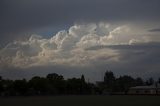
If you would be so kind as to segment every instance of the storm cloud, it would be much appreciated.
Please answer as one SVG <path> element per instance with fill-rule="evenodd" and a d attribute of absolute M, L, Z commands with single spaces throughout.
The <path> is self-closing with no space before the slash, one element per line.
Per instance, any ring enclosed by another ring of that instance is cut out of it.
<path fill-rule="evenodd" d="M 160 32 L 160 28 L 155 28 L 157 29 L 151 29 L 147 31 L 151 32 Z"/>
<path fill-rule="evenodd" d="M 116 73 L 122 73 L 131 74 L 135 76 L 141 75 L 145 73 L 154 73 L 153 75 L 158 72 L 160 60 L 158 58 L 160 53 L 159 49 L 160 45 L 157 41 L 159 39 L 154 40 L 146 35 L 137 36 L 137 34 L 133 35 L 133 31 L 134 32 L 130 26 L 124 25 L 114 27 L 107 23 L 91 23 L 89 24 L 77 24 L 69 28 L 69 30 L 63 30 L 54 35 L 50 38 L 44 38 L 39 35 L 33 35 L 27 40 L 15 41 L 10 43 L 3 48 L 0 52 L 0 61 L 1 67 L 0 65 L 1 70 L 13 69 L 24 70 L 23 74 L 26 73 L 30 75 L 36 72 L 40 74 L 50 72 L 56 72 L 63 73 L 67 76 L 75 75 L 79 73 L 92 73 L 92 74 L 88 74 L 88 78 L 92 76 L 92 81 L 100 78 L 92 75 L 99 72 L 99 77 L 108 67 L 116 71 Z M 2 75 L 6 75 L 5 71 L 1 71 Z M 28 71 L 33 69 L 34 71 Z M 69 74 L 70 71 L 73 74 Z M 39 70 L 35 71 L 34 69 Z"/>
<path fill-rule="evenodd" d="M 64 75 L 67 77 L 77 76 L 80 74 L 84 74 L 93 80 L 100 80 L 102 75 L 107 68 L 115 72 L 119 75 L 124 74 L 129 74 L 135 76 L 142 76 L 146 77 L 149 76 L 158 77 L 160 67 L 159 53 L 160 55 L 159 47 L 160 38 L 159 34 L 160 22 L 160 15 L 159 13 L 160 9 L 160 0 L 86 0 L 22 0 L 24 1 L 16 0 L 1 0 L 0 3 L 0 75 L 1 75 L 7 78 L 19 78 L 26 77 L 28 78 L 34 75 L 40 75 L 42 76 L 52 72 L 56 72 Z"/>
<path fill-rule="evenodd" d="M 104 21 L 116 23 L 128 22 L 129 23 L 149 23 L 154 21 L 155 25 L 158 21 L 159 24 L 160 14 L 159 15 L 160 6 L 159 8 L 160 1 L 158 0 L 147 1 L 145 0 L 123 0 L 119 1 L 115 0 L 64 0 L 27 0 L 23 1 L 15 0 L 14 1 L 10 0 L 1 0 L 0 3 L 0 27 L 1 45 L 5 45 L 1 43 L 3 43 L 7 42 L 7 43 L 12 40 L 28 38 L 31 33 L 41 32 L 46 31 L 45 28 L 51 28 L 54 33 L 61 29 L 63 29 L 67 28 L 77 22 L 95 22 Z M 149 26 L 150 24 L 146 25 Z"/>

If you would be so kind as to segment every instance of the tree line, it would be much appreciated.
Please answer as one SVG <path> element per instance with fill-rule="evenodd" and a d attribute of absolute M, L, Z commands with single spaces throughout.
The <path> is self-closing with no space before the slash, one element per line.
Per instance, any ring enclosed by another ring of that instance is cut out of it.
<path fill-rule="evenodd" d="M 63 76 L 55 73 L 48 74 L 46 77 L 42 77 L 36 76 L 32 78 L 29 80 L 24 79 L 20 80 L 15 80 L 3 79 L 1 76 L 0 79 L 0 96 L 25 96 L 44 95 L 82 95 L 101 94 L 107 93 L 109 94 L 113 94 L 117 92 L 121 92 L 126 93 L 130 87 L 146 85 L 153 85 L 155 81 L 154 81 L 152 77 L 145 81 L 141 78 L 140 77 L 136 78 L 126 75 L 116 78 L 113 72 L 109 71 L 106 71 L 104 76 L 104 80 L 99 82 L 94 83 L 86 82 L 85 79 L 84 75 L 80 75 L 82 76 L 79 78 L 70 78 L 65 80 Z"/>

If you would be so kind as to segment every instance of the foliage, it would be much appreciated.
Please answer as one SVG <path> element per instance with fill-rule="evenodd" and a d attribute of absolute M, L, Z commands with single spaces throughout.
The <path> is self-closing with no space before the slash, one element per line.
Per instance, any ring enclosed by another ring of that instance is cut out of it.
<path fill-rule="evenodd" d="M 116 78 L 113 72 L 109 71 L 106 71 L 104 76 L 104 80 L 95 84 L 91 83 L 85 81 L 85 77 L 82 74 L 80 78 L 73 78 L 67 79 L 65 80 L 63 76 L 55 73 L 48 74 L 46 77 L 42 77 L 36 76 L 32 78 L 28 81 L 24 79 L 20 80 L 10 80 L 6 79 L 6 80 L 1 77 L 0 78 L 0 95 L 3 96 L 12 96 L 39 95 L 75 95 L 102 94 L 106 93 L 110 94 L 116 92 L 127 92 L 129 88 L 135 86 L 150 85 L 154 84 L 154 81 L 152 77 L 145 81 L 144 82 L 142 78 L 138 77 L 139 78 L 134 78 L 130 76 L 125 75 L 120 77 Z"/>

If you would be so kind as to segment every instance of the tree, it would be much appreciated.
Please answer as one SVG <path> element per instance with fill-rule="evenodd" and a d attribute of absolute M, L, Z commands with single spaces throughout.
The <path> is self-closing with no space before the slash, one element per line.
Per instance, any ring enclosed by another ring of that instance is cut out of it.
<path fill-rule="evenodd" d="M 104 80 L 105 90 L 110 91 L 108 92 L 112 92 L 115 82 L 115 78 L 116 79 L 113 73 L 114 72 L 108 71 L 105 72 Z"/>
<path fill-rule="evenodd" d="M 142 78 L 139 77 L 135 79 L 136 85 L 136 86 L 140 86 L 144 85 L 144 80 L 143 82 Z"/>
<path fill-rule="evenodd" d="M 61 94 L 65 93 L 66 82 L 65 81 L 62 75 L 59 75 L 55 73 L 50 73 L 52 74 L 49 74 L 45 77 L 49 80 L 50 88 L 51 89 L 53 90 L 51 90 L 53 94 Z"/>
<path fill-rule="evenodd" d="M 149 86 L 154 84 L 154 80 L 151 76 L 146 82 L 146 86 L 147 84 Z"/>
<path fill-rule="evenodd" d="M 13 95 L 14 93 L 13 84 L 14 86 L 14 81 L 12 80 L 2 80 L 3 92 L 5 96 Z"/>
<path fill-rule="evenodd" d="M 84 84 L 85 82 L 85 78 L 83 74 L 82 73 L 81 80 Z"/>
<path fill-rule="evenodd" d="M 3 90 L 3 87 L 2 78 L 0 75 L 0 95 Z"/>
<path fill-rule="evenodd" d="M 158 83 L 160 83 L 160 77 L 158 80 Z"/>
<path fill-rule="evenodd" d="M 115 77 L 113 73 L 114 72 L 108 71 L 106 71 L 105 74 L 104 79 L 104 83 L 109 84 L 113 82 L 114 80 L 115 82 Z"/>
<path fill-rule="evenodd" d="M 47 79 L 52 80 L 63 80 L 64 79 L 62 75 L 59 75 L 55 73 L 51 73 L 53 74 L 49 74 L 45 77 L 47 77 Z"/>
<path fill-rule="evenodd" d="M 27 93 L 28 87 L 27 82 L 24 78 L 23 80 L 15 80 L 13 86 L 13 87 L 15 91 L 16 95 L 26 95 Z"/>
<path fill-rule="evenodd" d="M 31 90 L 32 88 L 32 93 L 36 95 L 41 95 L 46 94 L 47 90 L 48 91 L 47 89 L 48 85 L 47 87 L 48 83 L 47 80 L 44 78 L 38 77 L 40 76 L 37 76 L 33 77 L 29 82 L 29 86 Z"/>
<path fill-rule="evenodd" d="M 134 78 L 131 77 L 131 76 L 123 75 L 125 76 L 120 76 L 116 81 L 116 82 L 118 86 L 117 85 L 118 91 L 123 92 L 127 92 L 130 87 L 136 86 L 136 84 Z"/>
<path fill-rule="evenodd" d="M 81 94 L 81 84 L 82 82 L 80 78 L 70 78 L 72 79 L 68 79 L 67 82 L 67 93 L 70 94 Z"/>

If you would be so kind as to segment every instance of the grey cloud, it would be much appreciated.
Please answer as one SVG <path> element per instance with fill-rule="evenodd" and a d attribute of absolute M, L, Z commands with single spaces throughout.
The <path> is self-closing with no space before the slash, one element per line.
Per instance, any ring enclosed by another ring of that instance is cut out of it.
<path fill-rule="evenodd" d="M 3 69 L 0 69 L 0 75 L 4 77 L 2 78 L 16 79 L 20 79 L 24 78 L 29 79 L 33 77 L 34 76 L 43 76 L 43 77 L 50 73 L 57 73 L 62 75 L 66 78 L 80 77 L 83 74 L 85 74 L 86 80 L 94 81 L 101 80 L 101 74 L 106 68 L 106 66 L 104 70 L 103 68 L 101 69 L 95 69 L 95 67 L 76 67 L 57 65 L 53 65 L 55 66 L 43 66 L 35 67 L 24 69 L 22 69 L 11 67 Z"/>
<path fill-rule="evenodd" d="M 159 0 L 145 1 L 147 0 L 123 0 L 119 1 L 115 0 L 65 0 L 28 0 L 24 1 L 14 0 L 15 1 L 7 0 L 1 0 L 0 3 L 0 16 L 1 14 L 0 21 L 0 32 L 1 40 L 7 40 L 4 38 L 9 38 L 13 39 L 15 38 L 11 36 L 17 36 L 17 33 L 24 32 L 28 32 L 31 30 L 33 30 L 45 27 L 52 27 L 50 26 L 58 27 L 67 26 L 72 24 L 77 21 L 87 22 L 90 21 L 94 22 L 97 21 L 109 21 L 113 22 L 126 21 L 133 21 L 138 20 L 142 21 L 147 20 L 159 20 L 160 16 L 159 12 L 160 8 L 159 6 L 160 2 Z M 23 37 L 21 36 L 23 35 L 19 36 L 17 37 Z"/>
<path fill-rule="evenodd" d="M 154 29 L 147 30 L 150 32 L 160 32 L 160 28 L 156 28 Z"/>
<path fill-rule="evenodd" d="M 83 74 L 86 76 L 86 79 L 90 78 L 90 81 L 93 81 L 102 80 L 102 74 L 104 74 L 105 70 L 109 69 L 114 72 L 115 72 L 117 76 L 126 74 L 135 77 L 141 77 L 146 78 L 151 77 L 158 78 L 160 75 L 159 68 L 160 70 L 160 59 L 156 57 L 160 57 L 160 50 L 158 49 L 160 45 L 159 43 L 153 45 L 151 45 L 149 43 L 144 46 L 139 45 L 135 46 L 131 46 L 131 49 L 129 46 L 131 45 L 126 45 L 124 46 L 120 45 L 114 46 L 109 47 L 111 50 L 112 47 L 114 50 L 118 50 L 119 55 L 120 57 L 118 62 L 111 62 L 107 61 L 103 58 L 104 59 L 100 58 L 95 60 L 89 61 L 93 64 L 92 66 L 84 67 L 61 65 L 43 66 L 33 67 L 25 69 L 9 68 L 2 71 L 0 71 L 0 74 L 4 76 L 6 78 L 11 78 L 15 79 L 20 78 L 26 78 L 28 79 L 35 75 L 44 76 L 48 74 L 48 73 L 52 73 L 55 72 L 61 74 L 65 76 L 65 78 L 75 77 L 79 77 L 82 73 Z M 108 47 L 104 47 L 103 49 L 109 48 Z M 97 51 L 99 50 L 94 50 Z"/>
<path fill-rule="evenodd" d="M 137 77 L 137 76 L 145 78 L 151 77 L 158 78 L 160 75 L 159 68 L 160 70 L 160 59 L 157 57 L 160 57 L 160 43 L 151 42 L 151 43 L 140 44 L 134 45 L 121 45 L 103 46 L 98 46 L 92 47 L 86 50 L 92 51 L 102 49 L 107 49 L 109 48 L 118 52 L 120 57 L 119 58 L 119 62 L 105 63 L 105 65 L 99 61 L 97 63 L 101 68 L 106 69 L 103 67 L 106 67 L 114 71 L 117 75 L 126 74 L 133 75 L 131 76 Z"/>
<path fill-rule="evenodd" d="M 3 48 L 0 52 L 0 74 L 6 77 L 15 78 L 26 77 L 30 77 L 34 75 L 44 75 L 53 72 L 64 73 L 66 77 L 70 77 L 71 75 L 76 76 L 83 73 L 93 80 L 99 80 L 102 74 L 107 68 L 115 72 L 119 75 L 126 74 L 130 74 L 136 76 L 145 76 L 149 75 L 158 76 L 159 74 L 158 69 L 160 69 L 160 60 L 156 57 L 160 57 L 160 52 L 159 50 L 160 44 L 151 39 L 147 39 L 147 42 L 144 42 L 145 35 L 142 36 L 130 35 L 130 31 L 128 31 L 128 26 L 123 26 L 115 27 L 110 29 L 110 25 L 106 23 L 101 23 L 97 24 L 93 23 L 92 24 L 82 25 L 77 24 L 70 27 L 68 31 L 59 31 L 56 35 L 51 37 L 47 39 L 37 35 L 32 35 L 29 40 L 24 41 L 22 40 L 11 43 Z M 134 43 L 129 43 L 131 39 Z"/>
<path fill-rule="evenodd" d="M 148 49 L 153 50 L 151 49 L 156 49 L 160 48 L 160 43 L 158 42 L 150 42 L 148 43 L 143 43 L 131 45 L 100 45 L 87 48 L 85 49 L 88 50 L 96 50 L 108 48 L 118 50 L 132 50 L 137 49 L 135 50 L 139 49 L 138 50 L 144 49 Z"/>

